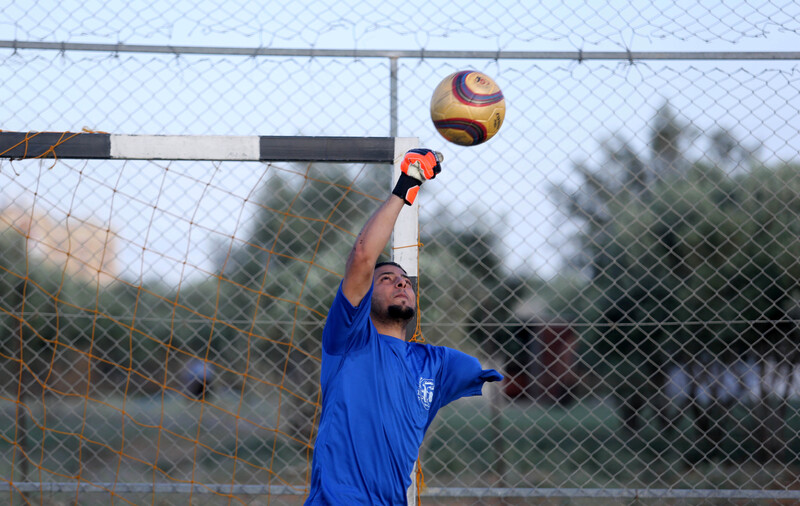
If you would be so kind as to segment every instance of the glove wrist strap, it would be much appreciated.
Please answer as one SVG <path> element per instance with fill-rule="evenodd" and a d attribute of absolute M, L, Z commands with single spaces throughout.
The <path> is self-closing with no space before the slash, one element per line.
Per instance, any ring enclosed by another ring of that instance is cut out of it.
<path fill-rule="evenodd" d="M 404 173 L 401 173 L 399 178 L 396 183 L 392 193 L 403 199 L 407 205 L 412 205 L 419 190 L 421 183 L 420 181 Z"/>

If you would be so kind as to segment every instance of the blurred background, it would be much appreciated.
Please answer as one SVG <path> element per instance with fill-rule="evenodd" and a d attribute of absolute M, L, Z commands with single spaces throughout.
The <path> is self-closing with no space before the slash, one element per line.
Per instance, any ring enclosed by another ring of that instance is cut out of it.
<path fill-rule="evenodd" d="M 506 382 L 485 387 L 483 397 L 461 400 L 442 410 L 422 445 L 423 500 L 430 504 L 526 504 L 532 501 L 771 501 L 800 499 L 800 386 L 798 374 L 800 322 L 800 5 L 793 1 L 725 2 L 496 2 L 490 3 L 366 1 L 320 2 L 27 2 L 0 0 L 0 129 L 15 132 L 59 131 L 146 135 L 413 137 L 446 155 L 443 174 L 425 188 L 420 211 L 420 327 L 426 343 L 456 347 L 505 373 Z M 0 487 L 12 503 L 300 504 L 305 494 L 319 405 L 319 334 L 355 234 L 390 188 L 391 165 L 144 160 L 10 160 L 0 162 Z M 506 119 L 498 135 L 480 146 L 460 147 L 439 137 L 429 118 L 430 94 L 442 78 L 462 68 L 480 70 L 495 79 L 506 97 Z"/>

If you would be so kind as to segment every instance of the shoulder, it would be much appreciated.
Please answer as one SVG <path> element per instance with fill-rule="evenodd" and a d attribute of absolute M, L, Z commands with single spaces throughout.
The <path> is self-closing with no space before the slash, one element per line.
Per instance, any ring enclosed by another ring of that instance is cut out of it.
<path fill-rule="evenodd" d="M 333 306 L 338 305 L 348 308 L 357 309 L 363 307 L 369 307 L 371 302 L 371 298 L 373 287 L 370 286 L 365 297 L 357 305 L 353 305 L 344 293 L 344 283 L 343 281 L 339 283 L 332 305 Z"/>
<path fill-rule="evenodd" d="M 446 352 L 447 348 L 443 346 L 438 346 L 426 343 L 412 342 L 407 342 L 406 344 L 410 353 L 417 355 L 422 355 L 432 357 L 443 357 Z"/>
<path fill-rule="evenodd" d="M 447 360 L 477 360 L 477 359 L 466 353 L 451 347 L 443 346 L 428 345 L 432 348 L 432 353 L 435 353 Z"/>
<path fill-rule="evenodd" d="M 418 357 L 423 358 L 429 361 L 436 363 L 437 367 L 445 371 L 450 370 L 454 368 L 459 369 L 466 367 L 472 369 L 480 366 L 478 359 L 458 350 L 447 346 L 435 345 L 424 343 L 413 343 L 408 343 L 410 352 Z"/>
<path fill-rule="evenodd" d="M 338 355 L 347 351 L 363 347 L 369 339 L 373 326 L 370 317 L 371 287 L 367 297 L 362 300 L 358 306 L 353 306 L 343 293 L 341 283 L 329 310 L 323 329 L 322 342 L 324 351 L 330 354 Z"/>
<path fill-rule="evenodd" d="M 442 345 L 436 345 L 427 343 L 411 342 L 407 342 L 409 347 L 424 353 L 432 354 L 440 356 L 466 356 L 471 356 L 454 348 Z"/>
<path fill-rule="evenodd" d="M 340 283 L 329 309 L 327 317 L 328 321 L 342 319 L 344 324 L 363 319 L 363 315 L 369 315 L 371 303 L 372 286 L 366 296 L 358 305 L 353 305 L 348 299 L 343 292 L 342 283 Z"/>

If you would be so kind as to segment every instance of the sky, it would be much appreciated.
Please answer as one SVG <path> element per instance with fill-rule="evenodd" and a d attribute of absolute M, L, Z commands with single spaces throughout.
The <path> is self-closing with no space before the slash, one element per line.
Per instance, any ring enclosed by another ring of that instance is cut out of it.
<path fill-rule="evenodd" d="M 652 2 L 549 0 L 535 2 L 504 0 L 467 2 L 387 0 L 351 0 L 341 1 L 297 0 L 292 2 L 233 0 L 223 2 L 204 0 L 166 2 L 79 1 L 75 0 L 30 2 L 18 0 L 2 0 L 0 24 L 9 39 L 140 44 L 174 44 L 276 47 L 457 50 L 461 49 L 514 50 L 628 49 L 642 51 L 667 45 L 674 50 L 725 49 L 750 50 L 774 49 L 784 34 L 796 38 L 800 23 L 800 6 L 791 0 L 751 1 L 705 1 L 685 0 Z"/>

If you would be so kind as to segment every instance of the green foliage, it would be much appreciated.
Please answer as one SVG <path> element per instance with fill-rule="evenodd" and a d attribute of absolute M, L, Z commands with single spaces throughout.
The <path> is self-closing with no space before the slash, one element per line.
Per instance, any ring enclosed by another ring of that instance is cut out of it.
<path fill-rule="evenodd" d="M 0 312 L 0 349 L 4 355 L 12 355 L 12 341 L 19 331 L 19 322 L 16 317 L 22 305 L 23 298 L 25 271 L 25 246 L 23 237 L 10 229 L 0 231 L 0 249 L 3 253 L 0 257 Z"/>
<path fill-rule="evenodd" d="M 385 195 L 376 188 L 389 186 L 381 179 L 389 173 L 384 168 L 363 167 L 360 176 L 353 173 L 354 167 L 325 164 L 316 164 L 298 168 L 298 172 L 276 173 L 263 186 L 255 199 L 257 207 L 245 240 L 233 244 L 219 269 L 219 278 L 215 279 L 213 289 L 215 304 L 200 312 L 218 320 L 206 334 L 206 339 L 225 357 L 222 361 L 236 370 L 243 370 L 248 350 L 255 350 L 271 364 L 273 372 L 282 373 L 284 363 L 290 369 L 303 363 L 306 357 L 303 352 L 318 356 L 323 321 L 342 275 L 346 259 L 358 230 L 378 204 L 373 195 Z"/>
<path fill-rule="evenodd" d="M 263 359 L 270 360 L 270 370 L 282 372 L 281 360 L 286 361 L 290 344 L 316 356 L 321 326 L 307 323 L 322 321 L 340 280 L 346 258 L 357 231 L 378 203 L 370 195 L 384 195 L 388 171 L 370 167 L 336 166 L 317 164 L 290 171 L 273 171 L 254 200 L 257 209 L 244 240 L 231 242 L 215 276 L 182 284 L 177 290 L 152 280 L 140 284 L 119 279 L 105 285 L 69 276 L 61 267 L 27 254 L 25 237 L 11 228 L 0 233 L 0 308 L 0 350 L 6 357 L 19 357 L 22 352 L 34 375 L 46 376 L 53 364 L 66 370 L 74 368 L 64 351 L 92 357 L 94 384 L 107 380 L 106 386 L 119 389 L 131 378 L 145 389 L 157 390 L 167 377 L 166 370 L 175 368 L 192 355 L 207 358 L 239 372 Z M 6 361 L 8 375 L 19 369 L 19 362 Z"/>
<path fill-rule="evenodd" d="M 684 153 L 674 148 L 684 146 L 691 133 L 665 105 L 655 120 L 649 155 L 619 157 L 615 154 L 633 152 L 628 146 L 604 152 L 609 161 L 595 171 L 582 168 L 586 184 L 572 192 L 564 192 L 572 216 L 585 223 L 580 237 L 583 258 L 589 260 L 582 268 L 591 275 L 582 315 L 591 325 L 583 335 L 586 365 L 607 376 L 617 391 L 634 390 L 648 398 L 658 386 L 658 370 L 673 361 L 684 363 L 706 356 L 729 362 L 755 350 L 760 358 L 769 353 L 782 353 L 779 343 L 786 340 L 789 332 L 778 323 L 786 319 L 784 307 L 797 285 L 800 248 L 800 166 L 786 164 L 774 167 L 761 166 L 745 149 L 738 149 L 738 170 L 732 170 L 731 159 L 737 145 L 725 131 L 710 134 L 711 141 L 723 143 L 710 151 L 717 154 L 714 164 L 707 160 L 689 164 Z M 644 184 L 627 184 L 634 180 Z"/>
<path fill-rule="evenodd" d="M 518 353 L 524 344 L 518 341 L 513 322 L 517 319 L 515 311 L 521 302 L 533 292 L 542 288 L 546 284 L 535 275 L 521 276 L 509 272 L 504 262 L 501 228 L 491 226 L 482 219 L 472 226 L 463 225 L 448 214 L 445 209 L 435 213 L 435 219 L 421 223 L 423 248 L 420 259 L 421 281 L 421 311 L 424 323 L 432 321 L 436 325 L 424 326 L 423 331 L 428 342 L 463 348 L 463 338 L 468 335 L 482 352 L 505 362 Z"/>
<path fill-rule="evenodd" d="M 729 177 L 712 167 L 697 166 L 685 177 L 659 181 L 651 185 L 647 194 L 642 196 L 622 195 L 609 203 L 610 217 L 603 234 L 595 237 L 597 248 L 593 285 L 599 295 L 597 310 L 605 324 L 596 337 L 601 355 L 606 347 L 614 347 L 623 354 L 635 350 L 650 357 L 658 346 L 669 357 L 681 351 L 694 356 L 705 350 L 719 356 L 729 349 L 743 354 L 754 343 L 777 339 L 763 325 L 746 322 L 782 320 L 781 302 L 796 285 L 796 258 L 799 242 L 797 219 L 800 215 L 800 167 L 783 167 L 777 170 L 762 169 L 739 177 Z"/>

